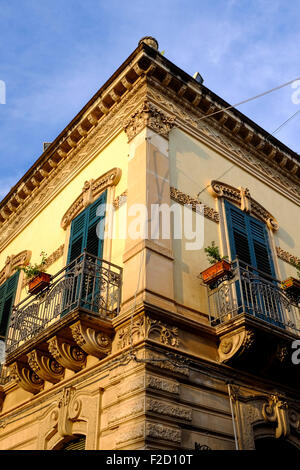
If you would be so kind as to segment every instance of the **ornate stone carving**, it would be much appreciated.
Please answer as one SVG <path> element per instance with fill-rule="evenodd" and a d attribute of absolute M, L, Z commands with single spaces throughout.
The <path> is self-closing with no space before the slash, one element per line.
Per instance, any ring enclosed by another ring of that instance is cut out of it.
<path fill-rule="evenodd" d="M 268 225 L 268 227 L 274 231 L 278 230 L 279 226 L 276 220 L 267 210 L 251 197 L 250 192 L 248 188 L 235 188 L 225 183 L 213 180 L 211 183 L 210 188 L 211 193 L 216 197 L 222 197 L 231 201 L 239 205 L 241 209 L 246 212 L 250 213 L 258 218 Z"/>
<path fill-rule="evenodd" d="M 278 246 L 276 247 L 277 255 L 281 260 L 282 260 L 292 265 L 300 263 L 300 258 L 297 257 L 282 249 Z"/>
<path fill-rule="evenodd" d="M 198 200 L 188 195 L 173 187 L 170 187 L 170 195 L 171 199 L 182 205 L 187 205 L 185 204 L 191 205 L 193 210 L 196 211 L 196 206 L 200 204 L 201 204 Z M 219 213 L 214 209 L 206 205 L 204 205 L 204 216 L 214 222 L 219 223 Z"/>
<path fill-rule="evenodd" d="M 146 351 L 145 362 L 150 364 L 154 367 L 174 373 L 174 375 L 178 375 L 177 374 L 185 376 L 189 376 L 189 370 L 188 363 L 184 357 L 180 355 L 168 354 L 164 355 L 156 353 L 152 351 Z"/>
<path fill-rule="evenodd" d="M 107 138 L 122 128 L 123 123 L 130 113 L 134 112 L 137 103 L 146 95 L 145 79 L 134 85 L 130 83 L 131 89 L 120 102 L 114 105 L 109 114 L 101 117 L 101 124 L 90 130 L 86 137 L 78 142 L 77 147 L 73 149 L 60 160 L 58 165 L 40 185 L 37 189 L 28 192 L 28 196 L 13 214 L 8 214 L 3 222 L 0 221 L 1 230 L 0 235 L 0 251 L 10 242 L 11 238 L 16 236 L 36 215 L 36 213 L 48 204 L 56 195 L 58 191 L 65 187 L 72 178 L 82 169 L 83 165 L 89 161 L 96 148 L 100 151 L 103 145 L 107 144 Z M 26 186 L 22 185 L 22 191 L 26 192 Z"/>
<path fill-rule="evenodd" d="M 9 368 L 9 375 L 11 379 L 16 381 L 20 387 L 29 392 L 35 394 L 42 390 L 44 385 L 44 381 L 31 369 L 25 365 L 17 362 L 14 362 Z"/>
<path fill-rule="evenodd" d="M 159 340 L 162 344 L 174 347 L 179 347 L 178 328 L 176 327 L 171 327 L 165 324 L 159 320 L 154 320 L 146 316 L 146 335 L 149 339 L 153 333 L 154 339 L 158 333 L 159 337 Z"/>
<path fill-rule="evenodd" d="M 30 260 L 32 252 L 28 250 L 25 250 L 16 255 L 8 256 L 6 259 L 4 268 L 0 271 L 0 285 L 4 283 L 16 270 L 17 266 L 23 266 L 28 264 Z"/>
<path fill-rule="evenodd" d="M 127 202 L 127 190 L 122 193 L 122 194 L 115 198 L 114 202 L 113 203 L 114 208 L 117 209 Z"/>
<path fill-rule="evenodd" d="M 61 225 L 65 231 L 67 227 L 76 216 L 84 209 L 90 204 L 95 201 L 100 194 L 102 192 L 108 187 L 113 185 L 117 185 L 121 177 L 121 170 L 117 168 L 114 168 L 95 180 L 86 181 L 84 185 L 81 193 L 74 202 L 62 218 Z"/>
<path fill-rule="evenodd" d="M 145 316 L 140 316 L 129 324 L 121 328 L 118 332 L 118 338 L 117 349 L 123 349 L 133 344 L 140 340 L 145 338 L 145 327 L 144 329 L 145 321 Z"/>
<path fill-rule="evenodd" d="M 153 423 L 147 422 L 146 425 L 146 435 L 145 437 L 157 439 L 167 441 L 171 441 L 172 443 L 179 444 L 181 443 L 181 431 L 180 429 L 167 426 L 160 424 Z"/>
<path fill-rule="evenodd" d="M 34 350 L 27 354 L 28 359 L 28 363 L 31 369 L 43 380 L 53 383 L 57 383 L 63 378 L 64 374 L 64 368 L 52 357 L 43 352 L 36 350 Z"/>
<path fill-rule="evenodd" d="M 58 433 L 61 437 L 72 436 L 72 427 L 73 423 L 79 418 L 82 408 L 82 401 L 74 395 L 76 391 L 74 387 L 65 387 L 61 392 L 58 401 L 57 406 L 51 413 L 49 418 L 51 423 L 52 427 L 56 428 Z"/>
<path fill-rule="evenodd" d="M 154 320 L 147 316 L 142 315 L 122 328 L 118 332 L 118 341 L 117 345 L 118 349 L 123 349 L 135 343 L 140 340 L 147 339 L 147 338 L 157 340 L 161 343 L 170 346 L 175 347 L 179 347 L 178 328 L 169 326 L 158 320 Z"/>
<path fill-rule="evenodd" d="M 173 403 L 167 403 L 157 399 L 151 398 L 147 398 L 146 403 L 146 411 L 152 412 L 164 416 L 173 417 L 171 418 L 180 419 L 186 421 L 192 421 L 192 410 L 187 407 L 171 404 Z"/>
<path fill-rule="evenodd" d="M 164 392 L 170 393 L 176 395 L 180 394 L 179 393 L 179 387 L 180 387 L 179 383 L 174 381 L 162 378 L 157 376 L 147 375 L 146 378 L 146 388 L 157 390 Z"/>
<path fill-rule="evenodd" d="M 255 335 L 253 331 L 249 329 L 245 328 L 239 331 L 235 331 L 221 338 L 218 350 L 219 358 L 219 362 L 226 362 L 233 358 L 236 359 L 240 357 L 246 353 L 253 346 L 255 339 Z"/>
<path fill-rule="evenodd" d="M 167 138 L 170 131 L 174 125 L 175 118 L 171 116 L 168 116 L 155 106 L 151 103 L 149 101 L 145 101 L 130 117 L 125 123 L 124 129 L 128 137 L 128 141 L 132 140 L 143 128 L 147 126 L 149 128 L 160 135 Z"/>
<path fill-rule="evenodd" d="M 288 416 L 288 406 L 287 402 L 276 394 L 269 396 L 269 402 L 263 405 L 262 412 L 263 418 L 267 421 L 276 423 L 275 438 L 284 437 L 288 436 L 290 432 L 290 428 Z"/>
<path fill-rule="evenodd" d="M 102 358 L 109 354 L 111 350 L 112 342 L 110 337 L 105 331 L 97 330 L 93 328 L 86 326 L 82 321 L 78 321 L 70 326 L 73 338 L 79 347 L 87 354 L 100 358 Z"/>
<path fill-rule="evenodd" d="M 48 347 L 49 351 L 56 361 L 64 367 L 74 371 L 78 371 L 82 369 L 85 365 L 86 359 L 86 354 L 76 345 L 71 344 L 68 342 L 56 336 L 48 340 Z"/>

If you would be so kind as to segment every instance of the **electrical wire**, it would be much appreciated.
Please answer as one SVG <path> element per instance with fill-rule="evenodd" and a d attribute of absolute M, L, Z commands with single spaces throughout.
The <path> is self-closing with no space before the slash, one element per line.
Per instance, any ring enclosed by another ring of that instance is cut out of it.
<path fill-rule="evenodd" d="M 270 137 L 272 136 L 280 130 L 293 119 L 296 115 L 300 113 L 300 110 L 297 110 L 294 114 L 287 119 L 278 127 L 271 133 L 269 133 L 267 138 L 266 139 L 267 142 L 269 138 Z M 224 176 L 226 174 L 233 168 L 235 167 L 235 165 L 231 165 L 226 171 L 216 178 L 218 180 Z M 197 194 L 197 199 L 199 198 L 200 194 L 202 194 L 207 188 L 211 186 L 211 183 L 209 183 L 209 184 L 202 188 Z M 243 151 L 241 150 L 242 155 L 244 155 Z"/>
<path fill-rule="evenodd" d="M 239 106 L 264 96 L 278 90 L 291 84 L 299 80 L 300 80 L 300 77 L 297 78 L 289 81 L 273 88 L 264 92 L 247 99 L 219 110 L 211 113 L 200 118 L 198 120 L 202 120 L 217 114 Z"/>

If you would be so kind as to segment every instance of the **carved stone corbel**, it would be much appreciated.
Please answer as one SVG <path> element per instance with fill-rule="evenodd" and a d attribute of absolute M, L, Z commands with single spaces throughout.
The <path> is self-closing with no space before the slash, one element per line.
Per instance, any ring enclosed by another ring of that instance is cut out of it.
<path fill-rule="evenodd" d="M 31 369 L 27 366 L 18 362 L 14 362 L 9 368 L 9 375 L 12 380 L 16 381 L 19 386 L 23 389 L 33 394 L 39 393 L 43 389 L 44 381 Z"/>
<path fill-rule="evenodd" d="M 62 366 L 75 372 L 81 370 L 85 365 L 86 359 L 86 355 L 78 346 L 71 343 L 56 336 L 48 340 L 48 347 L 49 351 L 56 361 Z"/>
<path fill-rule="evenodd" d="M 112 342 L 110 337 L 107 332 L 92 328 L 84 324 L 81 320 L 77 321 L 77 322 L 70 326 L 73 338 L 79 347 L 85 351 L 85 353 L 99 358 L 103 358 L 111 352 Z"/>
<path fill-rule="evenodd" d="M 229 334 L 221 338 L 218 350 L 219 358 L 219 362 L 227 362 L 232 359 L 236 359 L 246 354 L 252 347 L 254 343 L 255 339 L 255 335 L 252 330 L 247 328 L 243 328 L 242 330 L 232 332 Z"/>
<path fill-rule="evenodd" d="M 275 438 L 283 437 L 287 437 L 290 433 L 290 427 L 288 413 L 288 406 L 287 402 L 276 394 L 269 396 L 269 403 L 264 404 L 262 410 L 262 414 L 265 421 L 276 423 Z"/>
<path fill-rule="evenodd" d="M 75 397 L 75 388 L 71 387 L 67 387 L 62 390 L 59 398 L 57 406 L 50 414 L 50 421 L 52 428 L 56 429 L 57 433 L 62 437 L 72 436 L 73 434 L 72 428 L 73 424 L 78 418 L 80 414 L 82 407 L 82 401 Z"/>
<path fill-rule="evenodd" d="M 27 354 L 28 359 L 28 363 L 30 367 L 41 379 L 49 382 L 54 384 L 59 382 L 64 376 L 64 369 L 52 356 L 48 355 L 44 352 L 38 351 L 39 350 L 34 350 Z"/>

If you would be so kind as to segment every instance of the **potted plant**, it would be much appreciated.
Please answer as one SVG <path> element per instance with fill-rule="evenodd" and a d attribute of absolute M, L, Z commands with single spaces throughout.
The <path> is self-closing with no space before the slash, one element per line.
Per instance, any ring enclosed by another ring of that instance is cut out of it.
<path fill-rule="evenodd" d="M 300 262 L 296 263 L 293 263 L 293 266 L 296 268 L 298 277 L 299 279 L 292 277 L 290 277 L 285 280 L 281 282 L 281 287 L 290 298 L 298 303 L 300 302 Z"/>
<path fill-rule="evenodd" d="M 222 278 L 226 275 L 228 276 L 231 272 L 231 263 L 225 259 L 229 258 L 226 256 L 221 257 L 218 247 L 213 240 L 210 245 L 203 250 L 207 253 L 208 262 L 212 265 L 201 273 L 201 277 L 204 283 L 210 286 L 214 286 L 216 282 Z"/>
<path fill-rule="evenodd" d="M 42 257 L 40 264 L 34 263 L 36 264 L 30 264 L 23 266 L 17 267 L 24 272 L 28 280 L 28 292 L 35 295 L 45 288 L 49 286 L 51 279 L 51 275 L 42 270 L 46 264 L 47 260 L 47 254 L 42 251 L 40 255 Z"/>

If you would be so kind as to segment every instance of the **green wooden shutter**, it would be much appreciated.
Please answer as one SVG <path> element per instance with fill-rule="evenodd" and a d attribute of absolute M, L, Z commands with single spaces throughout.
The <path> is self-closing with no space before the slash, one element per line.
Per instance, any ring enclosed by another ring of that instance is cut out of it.
<path fill-rule="evenodd" d="M 258 269 L 271 276 L 275 277 L 275 271 L 270 248 L 268 238 L 267 230 L 265 224 L 259 221 L 249 217 L 248 222 L 252 240 L 254 256 L 256 264 L 255 265 Z"/>
<path fill-rule="evenodd" d="M 70 237 L 68 259 L 68 263 L 70 263 L 79 256 L 83 252 L 84 246 L 85 233 L 86 225 L 87 213 L 88 212 L 84 211 L 72 221 Z"/>
<path fill-rule="evenodd" d="M 105 214 L 105 210 L 106 198 L 107 192 L 105 191 L 98 200 L 93 203 L 89 208 L 87 233 L 86 242 L 86 248 L 87 252 L 101 258 L 103 253 L 103 242 L 104 232 Z"/>
<path fill-rule="evenodd" d="M 89 253 L 95 256 L 102 257 L 103 247 L 103 238 L 105 214 L 106 190 L 100 197 L 100 198 L 88 207 L 72 221 L 69 246 L 68 263 L 70 263 L 77 257 L 82 254 L 84 249 Z"/>
<path fill-rule="evenodd" d="M 9 320 L 14 302 L 19 277 L 19 273 L 17 272 L 6 281 L 0 288 L 0 337 L 5 338 Z"/>
<path fill-rule="evenodd" d="M 269 244 L 267 229 L 264 223 L 245 213 L 226 201 L 225 202 L 231 253 L 233 260 L 237 257 L 243 262 L 257 268 L 270 276 L 275 276 L 275 271 Z"/>

